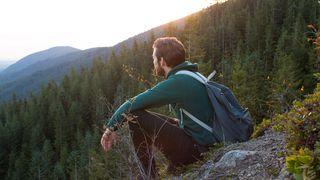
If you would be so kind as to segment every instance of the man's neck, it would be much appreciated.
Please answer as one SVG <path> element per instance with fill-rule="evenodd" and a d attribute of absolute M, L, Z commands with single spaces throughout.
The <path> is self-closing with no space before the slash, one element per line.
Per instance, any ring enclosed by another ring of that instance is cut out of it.
<path fill-rule="evenodd" d="M 164 67 L 163 68 L 165 73 L 165 77 L 167 77 L 169 72 L 170 72 L 172 68 L 167 66 L 166 66 Z"/>

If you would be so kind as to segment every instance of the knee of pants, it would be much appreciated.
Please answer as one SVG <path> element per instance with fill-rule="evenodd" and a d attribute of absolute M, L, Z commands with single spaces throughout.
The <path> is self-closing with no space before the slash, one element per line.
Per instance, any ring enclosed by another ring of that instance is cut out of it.
<path fill-rule="evenodd" d="M 144 117 L 148 114 L 146 110 L 139 110 L 129 113 L 133 115 L 133 118 L 130 122 L 129 120 L 129 124 L 130 126 L 134 125 L 138 125 L 136 124 L 140 122 L 144 119 L 145 119 Z"/>
<path fill-rule="evenodd" d="M 139 110 L 131 112 L 131 114 L 135 115 L 133 116 L 138 116 L 138 117 L 146 115 L 148 112 L 146 110 L 142 109 L 143 110 Z"/>
<path fill-rule="evenodd" d="M 145 119 L 145 118 L 148 114 L 149 113 L 145 110 L 138 110 L 130 113 L 133 115 L 133 119 L 136 121 L 140 121 L 144 119 Z"/>

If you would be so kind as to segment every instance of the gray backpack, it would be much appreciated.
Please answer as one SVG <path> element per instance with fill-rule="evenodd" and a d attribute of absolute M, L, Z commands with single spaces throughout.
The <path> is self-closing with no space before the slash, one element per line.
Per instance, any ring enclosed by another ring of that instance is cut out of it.
<path fill-rule="evenodd" d="M 212 127 L 209 126 L 198 119 L 184 109 L 180 108 L 180 112 L 183 113 L 195 122 L 205 129 L 211 132 L 215 138 L 215 142 L 241 142 L 249 140 L 250 137 L 253 131 L 253 125 L 251 116 L 247 108 L 241 107 L 230 89 L 223 85 L 209 80 L 215 75 L 213 73 L 207 78 L 197 72 L 193 72 L 185 70 L 181 70 L 174 74 L 183 74 L 188 75 L 194 78 L 200 82 L 205 85 L 210 100 L 214 111 L 214 117 Z"/>

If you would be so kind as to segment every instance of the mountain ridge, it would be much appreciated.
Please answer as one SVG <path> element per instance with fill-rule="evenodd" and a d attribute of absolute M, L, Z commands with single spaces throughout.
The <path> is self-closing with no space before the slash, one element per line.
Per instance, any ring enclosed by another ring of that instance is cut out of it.
<path fill-rule="evenodd" d="M 164 29 L 173 24 L 174 24 L 176 29 L 180 29 L 184 28 L 185 18 L 192 15 L 187 16 L 153 28 L 126 39 L 110 47 L 95 47 L 83 50 L 80 50 L 52 58 L 48 58 L 38 62 L 31 64 L 23 69 L 15 73 L 15 76 L 12 76 L 13 73 L 0 72 L 0 100 L 8 100 L 14 92 L 18 98 L 23 98 L 31 92 L 37 92 L 40 88 L 41 84 L 49 82 L 50 78 L 58 82 L 57 83 L 61 80 L 63 76 L 67 74 L 72 67 L 79 70 L 81 66 L 86 67 L 90 67 L 93 60 L 97 58 L 101 58 L 105 61 L 109 58 L 110 52 L 113 50 L 117 55 L 120 51 L 121 46 L 125 46 L 127 48 L 131 48 L 135 41 L 140 42 L 147 42 L 150 36 L 159 37 L 164 34 Z M 24 58 L 31 56 L 29 55 Z"/>
<path fill-rule="evenodd" d="M 17 61 L 14 60 L 0 59 L 0 74 L 1 72 L 2 71 Z"/>
<path fill-rule="evenodd" d="M 77 51 L 80 51 L 80 49 L 74 48 L 70 46 L 56 46 L 48 49 L 36 52 L 28 55 L 19 60 L 15 63 L 11 65 L 4 70 L 0 74 L 1 75 L 13 73 L 23 69 L 30 65 L 50 58 L 54 58 L 62 55 Z"/>

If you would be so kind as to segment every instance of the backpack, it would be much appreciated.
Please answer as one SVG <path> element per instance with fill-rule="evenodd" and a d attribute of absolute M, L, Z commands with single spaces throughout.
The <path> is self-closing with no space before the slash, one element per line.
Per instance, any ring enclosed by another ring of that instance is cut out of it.
<path fill-rule="evenodd" d="M 181 107 L 180 113 L 183 113 L 199 125 L 212 133 L 214 138 L 215 138 L 215 142 L 241 142 L 249 140 L 250 137 L 253 131 L 253 127 L 252 118 L 247 108 L 243 108 L 238 102 L 236 98 L 232 92 L 229 88 L 221 84 L 209 80 L 211 75 L 211 79 L 215 74 L 211 74 L 208 79 L 198 72 L 194 72 L 185 70 L 181 70 L 174 74 L 184 74 L 192 77 L 200 82 L 205 85 L 207 90 L 208 96 L 211 102 L 214 113 L 213 122 L 211 127 L 204 123 Z"/>

